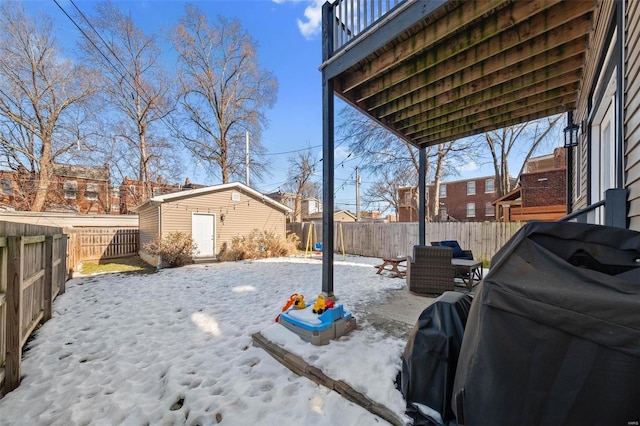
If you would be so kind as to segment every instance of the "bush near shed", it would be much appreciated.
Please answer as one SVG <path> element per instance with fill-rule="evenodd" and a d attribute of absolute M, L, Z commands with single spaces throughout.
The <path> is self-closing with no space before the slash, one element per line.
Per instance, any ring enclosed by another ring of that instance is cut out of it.
<path fill-rule="evenodd" d="M 194 254 L 197 249 L 197 245 L 194 241 L 191 235 L 180 232 L 172 232 L 163 237 L 157 237 L 151 242 L 144 245 L 144 250 L 149 253 L 156 256 L 161 256 L 163 261 L 167 262 L 170 267 L 176 267 L 183 266 L 189 263 L 193 263 L 193 258 Z"/>
<path fill-rule="evenodd" d="M 274 233 L 269 231 L 261 231 L 254 228 L 249 235 L 234 237 L 230 245 L 226 243 L 224 244 L 220 254 L 220 261 L 233 261 L 249 259 L 255 259 L 288 256 L 297 252 L 297 248 L 299 243 L 299 239 L 297 235 L 290 233 L 285 240 Z"/>

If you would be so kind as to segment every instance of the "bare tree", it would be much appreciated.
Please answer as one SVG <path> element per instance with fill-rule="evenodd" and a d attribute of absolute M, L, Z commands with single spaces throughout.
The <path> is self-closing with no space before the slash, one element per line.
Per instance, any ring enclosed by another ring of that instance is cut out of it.
<path fill-rule="evenodd" d="M 92 25 L 83 32 L 87 35 L 80 43 L 81 48 L 87 62 L 98 69 L 105 77 L 102 92 L 106 102 L 114 108 L 118 120 L 112 128 L 115 132 L 107 136 L 113 140 L 107 142 L 111 147 L 112 161 L 123 176 L 132 173 L 142 184 L 142 200 L 150 196 L 151 181 L 157 178 L 168 164 L 166 160 L 176 158 L 171 152 L 174 148 L 162 134 L 166 129 L 162 121 L 173 109 L 170 91 L 172 86 L 160 62 L 162 52 L 155 41 L 158 36 L 151 34 L 146 34 L 135 25 L 131 16 L 123 14 L 114 4 L 109 1 L 98 4 L 95 17 L 88 18 L 78 10 L 83 20 Z"/>
<path fill-rule="evenodd" d="M 174 127 L 175 132 L 195 158 L 205 163 L 212 174 L 219 173 L 223 183 L 227 183 L 231 176 L 240 176 L 244 169 L 245 132 L 249 131 L 252 156 L 252 173 L 258 175 L 266 170 L 258 159 L 264 150 L 260 142 L 261 130 L 267 124 L 263 111 L 275 103 L 278 83 L 271 73 L 259 67 L 255 42 L 242 28 L 239 21 L 218 17 L 214 23 L 210 23 L 202 12 L 195 6 L 187 5 L 185 16 L 179 21 L 172 34 L 172 40 L 178 55 L 180 88 L 178 97 L 182 115 L 181 119 Z"/>
<path fill-rule="evenodd" d="M 363 196 L 368 203 L 388 202 L 398 213 L 399 202 L 397 193 L 392 196 L 399 186 L 417 186 L 419 173 L 419 153 L 417 148 L 392 133 L 353 108 L 347 106 L 340 111 L 340 123 L 337 129 L 338 134 L 348 143 L 351 151 L 356 152 L 363 157 L 362 168 L 375 178 L 372 185 Z M 427 220 L 433 220 L 438 212 L 438 194 L 441 180 L 458 173 L 456 167 L 463 159 L 463 154 L 467 155 L 478 150 L 478 144 L 471 140 L 446 143 L 426 148 L 426 180 L 434 182 L 435 194 L 429 198 L 426 208 Z M 419 204 L 416 190 L 411 207 L 417 212 Z"/>
<path fill-rule="evenodd" d="M 286 191 L 295 194 L 293 219 L 296 223 L 302 221 L 302 199 L 309 197 L 317 197 L 319 192 L 319 183 L 313 179 L 316 167 L 319 162 L 314 156 L 310 150 L 306 150 L 298 153 L 288 159 L 289 164 L 288 177 L 288 182 L 284 187 Z"/>
<path fill-rule="evenodd" d="M 32 211 L 43 211 L 52 178 L 56 158 L 73 157 L 73 150 L 84 136 L 83 124 L 92 116 L 87 106 L 97 89 L 94 83 L 97 79 L 90 71 L 62 56 L 52 35 L 52 27 L 50 17 L 43 15 L 36 19 L 27 16 L 19 2 L 5 1 L 0 4 L 0 150 L 9 167 L 29 174 L 32 187 L 25 196 Z"/>
<path fill-rule="evenodd" d="M 366 201 L 368 205 L 375 204 L 385 204 L 393 208 L 397 217 L 398 211 L 402 204 L 399 195 L 399 187 L 415 186 L 417 181 L 415 171 L 400 164 L 397 164 L 381 169 L 375 180 L 364 192 L 363 197 Z M 412 207 L 416 209 L 417 205 Z"/>
<path fill-rule="evenodd" d="M 525 149 L 525 153 L 523 162 L 517 176 L 521 174 L 527 161 L 547 138 L 551 134 L 562 115 L 557 115 L 551 117 L 531 122 L 521 124 L 489 132 L 484 135 L 491 157 L 494 169 L 497 186 L 497 193 L 498 197 L 503 196 L 511 190 L 511 186 L 508 161 L 514 150 L 517 147 Z"/>

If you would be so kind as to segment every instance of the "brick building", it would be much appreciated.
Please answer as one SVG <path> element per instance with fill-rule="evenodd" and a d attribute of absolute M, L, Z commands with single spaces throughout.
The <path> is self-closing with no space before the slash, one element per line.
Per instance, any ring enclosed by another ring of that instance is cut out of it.
<path fill-rule="evenodd" d="M 117 214 L 135 214 L 131 209 L 146 202 L 149 198 L 190 189 L 204 188 L 206 185 L 193 184 L 187 176 L 184 185 L 167 183 L 160 180 L 154 182 L 150 182 L 146 188 L 142 181 L 131 179 L 125 177 L 119 187 L 117 197 L 112 191 L 112 200 L 118 199 L 119 210 Z"/>
<path fill-rule="evenodd" d="M 110 181 L 110 174 L 108 165 L 101 167 L 55 164 L 51 181 L 45 202 L 45 211 L 54 212 L 71 212 L 85 214 L 104 214 L 110 211 L 110 199 L 109 195 Z M 0 171 L 0 183 L 1 187 L 0 200 L 0 207 L 6 210 L 25 211 L 30 211 L 37 191 L 37 174 L 17 171 Z"/>
<path fill-rule="evenodd" d="M 495 207 L 493 203 L 496 197 L 495 180 L 494 175 L 475 178 L 441 183 L 439 191 L 439 207 L 437 212 L 430 212 L 430 196 L 435 190 L 435 184 L 429 184 L 426 188 L 427 209 L 426 216 L 431 217 L 433 221 L 446 221 L 450 220 L 461 221 L 495 221 Z M 414 187 L 400 187 L 398 192 L 400 203 L 398 211 L 398 222 L 405 222 L 418 221 L 418 188 Z M 515 185 L 515 179 L 511 178 L 511 186 Z"/>
<path fill-rule="evenodd" d="M 498 218 L 504 221 L 554 220 L 567 214 L 566 173 L 565 148 L 556 148 L 552 154 L 531 158 L 524 167 L 525 172 L 520 176 L 519 184 L 513 191 L 494 201 L 498 211 Z"/>

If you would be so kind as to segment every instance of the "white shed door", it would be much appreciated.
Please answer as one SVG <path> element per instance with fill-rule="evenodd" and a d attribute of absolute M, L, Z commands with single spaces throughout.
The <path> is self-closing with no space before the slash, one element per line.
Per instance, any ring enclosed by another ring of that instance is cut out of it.
<path fill-rule="evenodd" d="M 192 236 L 196 245 L 197 243 L 196 257 L 213 257 L 215 249 L 215 214 L 205 214 L 193 213 L 192 218 Z"/>

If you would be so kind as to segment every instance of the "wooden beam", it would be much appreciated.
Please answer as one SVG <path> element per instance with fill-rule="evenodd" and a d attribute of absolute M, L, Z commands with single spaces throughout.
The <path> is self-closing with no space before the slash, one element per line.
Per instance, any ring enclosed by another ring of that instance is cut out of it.
<path fill-rule="evenodd" d="M 404 110 L 409 109 L 413 110 L 413 114 L 404 113 L 404 118 L 408 118 L 413 115 L 424 112 L 422 103 L 432 98 L 436 100 L 435 105 L 440 108 L 449 103 L 472 96 L 480 91 L 484 93 L 482 100 L 489 100 L 495 96 L 483 91 L 493 89 L 500 95 L 518 88 L 531 86 L 572 70 L 580 69 L 583 64 L 583 57 L 580 51 L 576 52 L 578 41 L 575 46 L 570 46 L 566 49 L 557 49 L 542 56 L 507 68 L 495 73 L 482 76 L 480 78 L 468 79 L 460 75 L 452 76 L 436 85 L 422 88 L 412 95 L 400 100 L 396 100 L 376 109 L 369 109 L 369 114 L 382 118 L 397 114 Z"/>
<path fill-rule="evenodd" d="M 402 62 L 407 60 L 415 55 L 420 54 L 445 38 L 449 38 L 463 26 L 493 12 L 493 10 L 500 6 L 500 2 L 494 1 L 473 1 L 460 5 L 435 23 L 426 23 L 421 30 L 396 46 L 392 49 L 383 53 L 374 61 L 366 63 L 364 66 L 349 74 L 341 82 L 343 91 L 347 92 L 357 85 L 364 83 Z M 438 24 L 441 20 L 443 24 Z"/>
<path fill-rule="evenodd" d="M 491 123 L 485 127 L 478 127 L 471 125 L 461 128 L 456 129 L 455 131 L 451 130 L 434 135 L 427 138 L 414 139 L 413 144 L 420 146 L 430 146 L 463 138 L 514 125 L 565 112 L 574 109 L 575 104 L 570 104 L 566 105 L 559 105 L 550 110 L 542 111 L 530 116 L 525 116 L 502 122 Z"/>
<path fill-rule="evenodd" d="M 485 127 L 495 123 L 510 121 L 516 117 L 536 115 L 540 111 L 544 111 L 552 109 L 558 105 L 564 105 L 569 104 L 575 101 L 575 93 L 565 95 L 561 95 L 556 98 L 544 98 L 539 102 L 523 105 L 519 104 L 517 101 L 494 110 L 484 110 L 480 114 L 472 115 L 436 126 L 431 126 L 425 123 L 425 128 L 416 130 L 412 132 L 406 130 L 405 134 L 413 140 L 418 139 L 427 138 L 433 135 L 448 131 L 454 132 L 458 129 L 464 129 L 470 126 L 481 127 Z"/>
<path fill-rule="evenodd" d="M 403 130 L 404 134 L 413 139 L 434 133 L 438 133 L 447 129 L 453 129 L 464 126 L 470 123 L 481 123 L 511 116 L 528 115 L 537 110 L 545 110 L 551 108 L 557 104 L 567 104 L 575 101 L 577 88 L 577 84 L 573 84 L 573 91 L 567 90 L 558 90 L 552 91 L 541 96 L 519 99 L 496 108 L 485 109 L 478 113 L 474 114 L 470 113 L 459 118 L 448 121 L 438 120 L 434 122 L 430 121 L 425 121 L 417 126 L 413 126 Z"/>
<path fill-rule="evenodd" d="M 584 36 L 588 31 L 589 20 L 584 11 L 586 2 L 564 2 L 554 8 L 545 10 L 530 20 L 505 30 L 498 26 L 486 28 L 483 20 L 481 27 L 486 33 L 482 42 L 478 43 L 467 35 L 474 30 L 462 32 L 453 40 L 443 43 L 416 57 L 404 62 L 396 62 L 396 66 L 390 71 L 371 81 L 366 84 L 357 86 L 355 98 L 359 101 L 366 99 L 382 92 L 393 86 L 409 87 L 425 83 L 426 79 L 442 78 L 468 68 L 490 58 L 497 60 L 496 56 L 501 55 L 506 67 L 508 58 L 524 59 L 523 55 L 533 56 L 541 52 L 541 48 L 546 50 L 562 44 L 569 40 Z M 518 5 L 529 5 L 529 2 L 514 2 Z"/>
<path fill-rule="evenodd" d="M 545 91 L 560 91 L 564 94 L 573 93 L 577 88 L 577 84 L 580 80 L 580 71 L 572 71 L 531 85 L 491 98 L 491 93 L 479 92 L 473 95 L 473 100 L 469 97 L 459 99 L 446 105 L 446 108 L 440 108 L 433 98 L 423 104 L 424 111 L 405 120 L 394 121 L 395 116 L 387 117 L 386 123 L 392 123 L 399 131 L 410 132 L 409 128 L 428 121 L 435 126 L 441 124 L 447 120 L 455 120 L 469 115 L 478 113 L 485 109 L 493 109 L 520 100 L 524 102 L 539 102 L 546 96 Z M 426 109 L 426 103 L 430 104 L 432 108 Z"/>
<path fill-rule="evenodd" d="M 372 109 L 401 98 L 426 87 L 439 85 L 440 81 L 446 82 L 450 81 L 450 77 L 457 76 L 461 84 L 470 83 L 501 71 L 502 78 L 510 78 L 503 70 L 510 69 L 519 74 L 533 66 L 539 68 L 548 64 L 550 59 L 554 57 L 567 57 L 579 53 L 583 54 L 586 46 L 586 28 L 589 21 L 584 21 L 582 26 L 569 26 L 563 31 L 554 31 L 543 34 L 518 46 L 498 54 L 485 57 L 473 57 L 473 61 L 465 61 L 462 66 L 452 66 L 447 63 L 441 64 L 399 84 L 391 86 L 386 90 L 368 98 L 359 97 L 358 102 L 366 102 Z M 544 58 L 542 64 L 537 64 Z"/>

